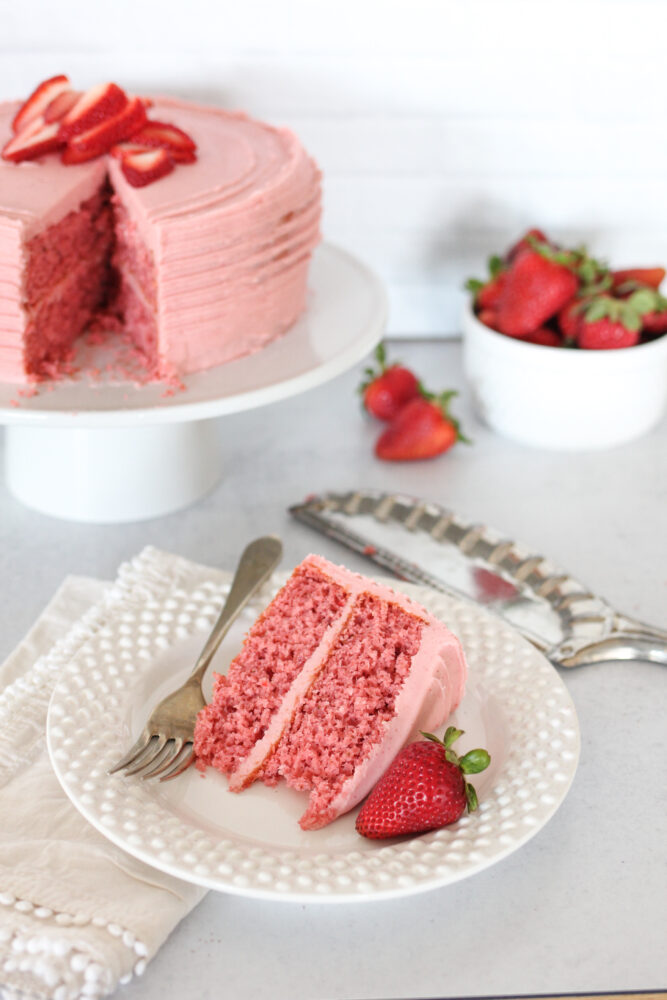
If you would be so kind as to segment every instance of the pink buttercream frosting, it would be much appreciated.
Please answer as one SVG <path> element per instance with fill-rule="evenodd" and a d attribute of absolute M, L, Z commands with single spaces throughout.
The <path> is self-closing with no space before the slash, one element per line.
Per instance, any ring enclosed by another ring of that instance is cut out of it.
<path fill-rule="evenodd" d="M 123 175 L 119 161 L 108 155 L 78 166 L 64 166 L 54 154 L 35 162 L 15 164 L 0 160 L 0 379 L 22 381 L 26 377 L 22 364 L 22 339 L 26 324 L 23 279 L 28 241 L 78 208 L 108 180 L 125 213 L 126 229 L 153 261 L 155 286 L 145 298 L 154 294 L 157 364 L 182 374 L 217 365 L 260 349 L 287 329 L 304 309 L 309 258 L 319 239 L 320 205 L 320 172 L 291 131 L 270 126 L 245 115 L 158 97 L 149 111 L 151 119 L 167 121 L 186 131 L 197 144 L 197 162 L 178 166 L 171 174 L 143 188 L 133 188 Z M 0 139 L 5 140 L 18 104 L 0 104 Z M 134 274 L 126 278 L 136 286 Z"/>

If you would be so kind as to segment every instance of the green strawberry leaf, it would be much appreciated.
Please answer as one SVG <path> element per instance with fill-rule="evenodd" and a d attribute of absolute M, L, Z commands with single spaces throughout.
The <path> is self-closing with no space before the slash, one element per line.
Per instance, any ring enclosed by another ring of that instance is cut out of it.
<path fill-rule="evenodd" d="M 458 740 L 465 732 L 453 726 L 449 726 L 446 731 L 444 737 L 443 742 L 446 748 L 450 748 L 456 740 Z"/>
<path fill-rule="evenodd" d="M 490 276 L 492 279 L 497 277 L 505 268 L 505 263 L 502 257 L 498 255 L 492 255 L 488 260 L 488 268 Z"/>
<path fill-rule="evenodd" d="M 469 278 L 465 283 L 464 288 L 469 291 L 475 296 L 484 286 L 484 282 L 478 279 L 474 278 Z"/>
<path fill-rule="evenodd" d="M 594 299 L 587 307 L 585 311 L 585 320 L 588 322 L 595 322 L 609 315 L 609 309 L 608 300 L 606 296 L 601 296 Z"/>
<path fill-rule="evenodd" d="M 472 774 L 479 773 L 484 770 L 490 765 L 491 758 L 487 751 L 481 748 L 477 748 L 470 751 L 460 758 L 460 765 L 464 774 Z"/>
<path fill-rule="evenodd" d="M 648 288 L 642 288 L 633 292 L 626 301 L 628 306 L 630 307 L 641 315 L 650 312 L 654 311 L 658 297 L 656 292 Z"/>
<path fill-rule="evenodd" d="M 471 813 L 475 811 L 478 807 L 478 800 L 476 792 L 473 786 L 466 782 L 465 788 L 468 811 Z"/>

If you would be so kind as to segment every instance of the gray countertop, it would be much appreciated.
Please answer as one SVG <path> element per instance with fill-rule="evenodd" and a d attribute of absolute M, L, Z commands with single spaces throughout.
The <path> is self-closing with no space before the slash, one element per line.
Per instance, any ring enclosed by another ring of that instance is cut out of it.
<path fill-rule="evenodd" d="M 189 997 L 243 1000 L 442 997 L 663 988 L 667 982 L 667 879 L 666 875 L 667 805 L 665 720 L 667 671 L 656 665 L 608 663 L 562 673 L 577 709 L 583 739 L 580 766 L 569 794 L 549 824 L 518 851 L 483 872 L 451 886 L 391 901 L 332 906 L 274 903 L 212 893 L 179 926 L 139 980 L 117 991 L 118 1000 Z M 667 421 L 636 443 L 601 452 L 541 452 L 498 438 L 475 420 L 461 372 L 459 344 L 403 342 L 391 351 L 428 376 L 429 386 L 461 389 L 454 408 L 473 442 L 430 462 L 385 465 L 372 456 L 377 426 L 362 414 L 355 392 L 359 370 L 291 400 L 219 420 L 225 475 L 215 491 L 190 509 L 149 522 L 95 527 L 55 520 L 23 508 L 0 483 L 0 566 L 4 583 L 0 615 L 0 660 L 15 646 L 67 573 L 111 579 L 120 563 L 149 543 L 199 561 L 232 569 L 245 539 L 272 531 L 284 537 L 286 567 L 315 551 L 369 573 L 370 565 L 290 519 L 285 508 L 311 492 L 365 487 L 404 492 L 437 501 L 470 520 L 489 524 L 552 558 L 621 610 L 664 627 L 667 602 Z"/>

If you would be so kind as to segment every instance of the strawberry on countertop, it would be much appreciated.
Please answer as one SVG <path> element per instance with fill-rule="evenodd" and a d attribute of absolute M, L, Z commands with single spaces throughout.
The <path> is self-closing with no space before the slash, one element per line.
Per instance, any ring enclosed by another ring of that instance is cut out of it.
<path fill-rule="evenodd" d="M 376 347 L 375 356 L 380 370 L 369 368 L 365 370 L 366 379 L 360 387 L 364 406 L 369 413 L 381 420 L 387 421 L 392 420 L 406 403 L 420 394 L 419 381 L 412 371 L 397 363 L 387 366 L 386 349 L 382 342 Z"/>
<path fill-rule="evenodd" d="M 458 394 L 451 389 L 437 396 L 421 395 L 416 397 L 403 406 L 377 441 L 374 452 L 378 458 L 388 461 L 410 461 L 432 458 L 448 450 L 458 441 L 469 443 L 461 432 L 459 422 L 449 412 L 449 401 Z"/>
<path fill-rule="evenodd" d="M 401 750 L 364 802 L 356 820 L 356 829 L 362 836 L 373 839 L 382 839 L 408 834 L 421 833 L 456 822 L 468 808 L 471 813 L 477 809 L 478 801 L 474 787 L 466 781 L 465 775 L 479 773 L 489 766 L 491 758 L 485 749 L 473 749 L 460 758 L 452 748 L 453 743 L 462 735 L 462 731 L 450 725 L 442 740 L 431 734 L 423 733 L 425 740 L 409 744 Z"/>

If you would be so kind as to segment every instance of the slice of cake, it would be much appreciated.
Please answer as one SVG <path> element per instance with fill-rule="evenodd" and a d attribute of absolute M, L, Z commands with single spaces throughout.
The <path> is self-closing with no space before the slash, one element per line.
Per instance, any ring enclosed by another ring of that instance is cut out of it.
<path fill-rule="evenodd" d="M 39 155 L 27 160 L 33 125 L 12 139 L 12 132 L 31 101 L 0 104 L 0 338 L 0 381 L 23 383 L 53 377 L 71 357 L 74 343 L 100 311 L 120 325 L 145 358 L 147 369 L 157 377 L 178 377 L 237 359 L 263 348 L 285 332 L 305 309 L 308 269 L 312 251 L 319 241 L 320 172 L 295 135 L 237 113 L 166 98 L 131 99 L 115 85 L 92 88 L 80 101 L 101 101 L 104 94 L 119 95 L 128 103 L 105 123 L 69 140 L 73 146 L 51 149 L 47 141 L 36 147 Z M 156 149 L 132 154 L 132 144 L 92 146 L 92 159 L 71 159 L 91 155 L 85 146 L 137 105 L 149 105 L 150 120 L 136 138 L 153 143 L 155 133 L 181 137 L 193 147 L 179 152 Z M 170 160 L 169 172 L 143 185 L 127 168 L 131 157 L 146 164 L 161 156 Z M 57 124 L 45 126 L 37 135 L 50 136 Z"/>
<path fill-rule="evenodd" d="M 459 642 L 446 626 L 415 602 L 389 588 L 312 554 L 303 561 L 251 629 L 226 675 L 215 675 L 212 701 L 198 716 L 194 742 L 199 767 L 213 766 L 229 777 L 229 789 L 239 792 L 258 779 L 272 786 L 282 777 L 290 787 L 311 793 L 308 806 L 299 823 L 304 830 L 318 829 L 354 807 L 365 797 L 403 745 L 420 730 L 440 727 L 463 697 L 467 665 Z"/>

